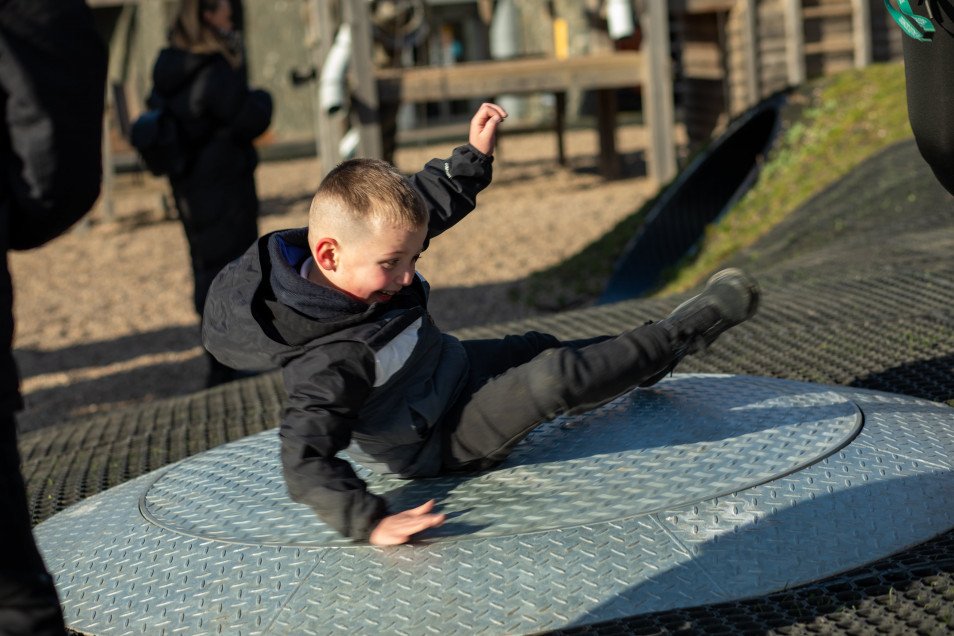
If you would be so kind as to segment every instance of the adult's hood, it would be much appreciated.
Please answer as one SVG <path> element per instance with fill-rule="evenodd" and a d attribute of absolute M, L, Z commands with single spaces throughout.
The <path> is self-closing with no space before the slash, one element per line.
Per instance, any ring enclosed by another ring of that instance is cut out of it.
<path fill-rule="evenodd" d="M 153 77 L 154 91 L 161 95 L 170 96 L 176 93 L 181 89 L 205 66 L 212 62 L 217 53 L 197 53 L 174 47 L 169 47 L 161 50 L 153 70 Z"/>

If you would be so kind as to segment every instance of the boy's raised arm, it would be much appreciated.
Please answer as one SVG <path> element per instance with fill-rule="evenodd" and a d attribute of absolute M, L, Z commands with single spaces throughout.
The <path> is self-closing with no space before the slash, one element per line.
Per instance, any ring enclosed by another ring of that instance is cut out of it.
<path fill-rule="evenodd" d="M 478 150 L 489 157 L 493 155 L 496 141 L 496 130 L 499 125 L 507 116 L 506 111 L 498 105 L 490 103 L 483 103 L 471 120 L 469 138 L 469 143 Z"/>
<path fill-rule="evenodd" d="M 430 213 L 428 240 L 450 228 L 472 211 L 476 205 L 476 196 L 491 182 L 493 155 L 497 127 L 507 115 L 499 106 L 484 103 L 471 120 L 469 143 L 455 149 L 451 157 L 447 159 L 434 159 L 428 162 L 424 169 L 411 177 L 412 184 L 421 194 Z"/>

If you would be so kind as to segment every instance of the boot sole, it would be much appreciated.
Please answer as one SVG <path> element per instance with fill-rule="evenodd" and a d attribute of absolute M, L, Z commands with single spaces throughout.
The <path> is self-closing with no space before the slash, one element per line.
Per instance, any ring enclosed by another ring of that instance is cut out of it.
<path fill-rule="evenodd" d="M 735 268 L 727 268 L 716 273 L 709 278 L 703 292 L 683 302 L 670 313 L 671 317 L 683 311 L 690 305 L 699 302 L 700 296 L 707 295 L 711 303 L 717 306 L 726 319 L 736 325 L 752 317 L 757 311 L 760 298 L 760 290 L 756 281 L 742 270 Z M 748 297 L 749 301 L 744 313 L 737 315 L 724 310 L 732 309 L 727 303 L 719 302 L 720 298 L 711 288 L 718 284 L 734 287 L 739 295 Z"/>
<path fill-rule="evenodd" d="M 736 324 L 743 322 L 753 316 L 757 311 L 760 299 L 760 289 L 756 280 L 743 271 L 737 268 L 727 268 L 716 273 L 707 281 L 706 288 L 712 287 L 718 284 L 728 284 L 735 288 L 743 295 L 748 297 L 749 303 L 743 315 L 727 317 Z"/>
<path fill-rule="evenodd" d="M 723 322 L 716 328 L 702 335 L 707 346 L 713 342 L 723 333 L 729 329 L 751 318 L 757 311 L 760 298 L 760 290 L 756 281 L 742 270 L 735 268 L 727 268 L 716 273 L 709 279 L 703 292 L 679 305 L 676 309 L 671 312 L 670 316 L 678 314 L 691 304 L 700 302 L 699 298 L 704 294 L 708 296 L 707 301 L 716 307 L 718 312 L 723 316 Z M 748 298 L 748 303 L 742 315 L 733 315 L 725 309 L 731 309 L 732 302 L 722 302 L 718 294 L 711 289 L 716 285 L 728 285 L 735 289 L 732 293 Z M 682 359 L 683 354 L 677 356 L 666 369 L 641 382 L 638 386 L 643 388 L 652 386 L 671 373 Z"/>

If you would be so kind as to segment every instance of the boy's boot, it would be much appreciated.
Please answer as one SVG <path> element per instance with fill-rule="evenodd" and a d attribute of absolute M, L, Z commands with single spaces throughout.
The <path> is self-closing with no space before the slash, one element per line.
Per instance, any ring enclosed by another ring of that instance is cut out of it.
<path fill-rule="evenodd" d="M 756 313 L 760 294 L 757 282 L 740 269 L 730 268 L 716 273 L 709 279 L 703 292 L 679 305 L 667 318 L 657 323 L 667 331 L 671 340 L 674 356 L 667 368 L 641 382 L 639 386 L 650 387 L 672 372 L 685 355 L 696 353 L 706 348 L 728 329 L 745 321 Z"/>

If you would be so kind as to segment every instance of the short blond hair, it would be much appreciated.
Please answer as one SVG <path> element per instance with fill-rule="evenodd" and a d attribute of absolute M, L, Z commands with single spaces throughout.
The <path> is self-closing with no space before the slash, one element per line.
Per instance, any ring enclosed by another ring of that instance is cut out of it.
<path fill-rule="evenodd" d="M 382 160 L 361 158 L 346 161 L 340 164 L 324 177 L 312 201 L 309 213 L 309 225 L 308 240 L 312 252 L 318 239 L 330 234 L 341 233 L 350 234 L 355 231 L 386 226 L 409 230 L 418 230 L 428 225 L 429 212 L 421 196 L 408 179 L 392 165 Z"/>

